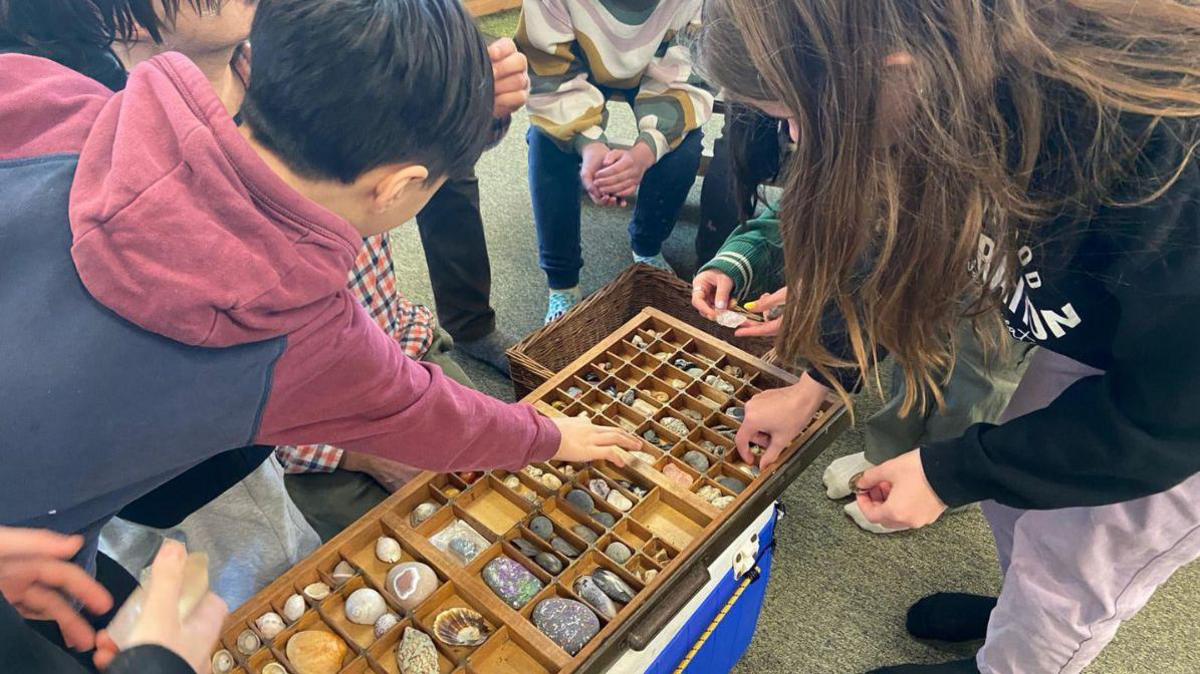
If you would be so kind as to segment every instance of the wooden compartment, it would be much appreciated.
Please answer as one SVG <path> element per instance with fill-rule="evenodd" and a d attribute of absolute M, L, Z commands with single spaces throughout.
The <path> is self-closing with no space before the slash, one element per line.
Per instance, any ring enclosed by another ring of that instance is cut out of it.
<path fill-rule="evenodd" d="M 359 653 L 353 641 L 335 627 L 322 620 L 318 614 L 314 613 L 307 616 L 283 632 L 276 638 L 273 653 L 278 660 L 291 672 L 299 671 L 291 664 L 286 655 L 288 640 L 297 633 L 310 630 L 328 632 L 342 640 L 347 646 L 347 653 L 343 660 L 343 668 L 357 658 Z"/>
<path fill-rule="evenodd" d="M 432 640 L 432 635 L 423 630 L 409 619 L 405 619 L 397 627 L 390 631 L 377 641 L 367 652 L 369 659 L 375 663 L 380 671 L 390 674 L 402 674 L 396 656 L 396 650 L 402 640 L 405 629 L 415 629 L 426 633 Z M 433 639 L 438 656 L 439 674 L 448 674 L 456 669 L 456 664 L 437 641 Z"/>
<path fill-rule="evenodd" d="M 462 508 L 470 517 L 498 536 L 502 535 L 518 523 L 533 509 L 530 503 L 506 487 L 493 476 L 489 476 L 475 485 L 458 500 L 458 507 Z"/>
<path fill-rule="evenodd" d="M 483 674 L 548 674 L 556 670 L 555 664 L 508 627 L 503 627 L 472 655 L 468 659 L 470 670 Z"/>
<path fill-rule="evenodd" d="M 367 648 L 375 641 L 373 625 L 362 625 L 350 621 L 345 612 L 346 599 L 356 590 L 364 588 L 375 589 L 384 597 L 390 611 L 399 615 L 403 612 L 391 601 L 384 589 L 368 585 L 362 577 L 355 577 L 321 604 L 320 612 L 325 622 L 346 636 L 361 649 Z"/>
<path fill-rule="evenodd" d="M 283 665 L 276 658 L 271 650 L 262 650 L 254 656 L 250 658 L 246 669 L 253 674 L 262 674 L 263 669 L 274 662 Z"/>
<path fill-rule="evenodd" d="M 679 549 L 684 548 L 702 532 L 705 526 L 711 522 L 712 518 L 678 496 L 662 489 L 656 489 L 631 512 L 630 517 L 672 546 Z"/>
<path fill-rule="evenodd" d="M 457 583 L 453 582 L 444 585 L 434 592 L 416 611 L 414 618 L 417 625 L 434 639 L 435 644 L 444 650 L 456 664 L 463 664 L 469 655 L 482 645 L 472 646 L 458 646 L 446 643 L 437 634 L 435 624 L 438 616 L 451 609 L 464 608 L 478 613 L 486 626 L 489 636 L 497 631 L 502 622 L 491 610 L 485 607 L 483 602 L 468 599 L 474 592 L 463 591 Z"/>

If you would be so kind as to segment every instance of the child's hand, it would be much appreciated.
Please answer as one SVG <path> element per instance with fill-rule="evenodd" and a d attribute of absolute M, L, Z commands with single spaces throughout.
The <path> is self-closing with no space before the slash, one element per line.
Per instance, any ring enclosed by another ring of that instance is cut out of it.
<path fill-rule="evenodd" d="M 617 205 L 617 200 L 610 195 L 605 195 L 595 187 L 595 177 L 598 170 L 602 168 L 604 160 L 610 149 L 604 143 L 594 142 L 585 146 L 581 152 L 581 165 L 580 176 L 584 189 L 595 204 L 601 206 L 608 206 Z"/>
<path fill-rule="evenodd" d="M 228 611 L 225 602 L 209 591 L 184 622 L 179 618 L 179 605 L 186 552 L 182 543 L 166 539 L 154 561 L 142 611 L 134 626 L 130 639 L 130 645 L 156 644 L 173 651 L 200 674 L 209 673 L 211 652 L 218 639 L 221 626 Z M 97 649 L 93 659 L 98 669 L 106 669 L 120 650 L 106 632 L 102 631 L 97 637 Z"/>
<path fill-rule="evenodd" d="M 70 561 L 82 548 L 84 541 L 80 535 L 68 536 L 47 530 L 0 527 L 0 593 L 23 617 L 34 620 L 51 620 L 58 623 L 66 645 L 78 651 L 87 651 L 93 647 L 95 636 L 94 630 L 72 605 L 77 603 L 94 615 L 102 615 L 112 608 L 113 600 L 109 592 L 83 569 Z"/>
<path fill-rule="evenodd" d="M 511 115 L 526 104 L 530 89 L 530 81 L 527 71 L 527 60 L 525 55 L 519 52 L 513 40 L 509 38 L 501 38 L 492 43 L 488 48 L 488 53 L 492 63 L 494 82 L 494 107 L 493 116 L 498 119 Z"/>
<path fill-rule="evenodd" d="M 929 484 L 924 471 L 919 449 L 911 451 L 868 470 L 859 478 L 855 486 L 858 491 L 857 501 L 865 517 L 872 522 L 891 528 L 919 528 L 935 522 L 947 508 Z"/>
<path fill-rule="evenodd" d="M 603 166 L 595 175 L 595 187 L 601 193 L 621 198 L 632 196 L 636 191 L 647 170 L 654 165 L 656 158 L 653 150 L 646 143 L 637 143 L 629 150 L 618 149 L 610 150 L 604 159 Z"/>
<path fill-rule="evenodd" d="M 784 449 L 807 426 L 827 395 L 828 389 L 806 373 L 796 384 L 784 388 L 767 390 L 753 397 L 745 406 L 745 419 L 735 438 L 737 450 L 745 462 L 753 464 L 756 459 L 750 449 L 751 442 L 765 449 L 758 463 L 764 469 L 776 462 Z"/>
<path fill-rule="evenodd" d="M 717 312 L 728 309 L 734 285 L 734 281 L 727 275 L 713 268 L 699 273 L 693 280 L 692 304 L 702 316 L 710 320 L 715 320 Z"/>
<path fill-rule="evenodd" d="M 417 476 L 422 470 L 401 463 L 364 453 L 347 451 L 343 453 L 341 462 L 338 467 L 344 470 L 363 473 L 372 478 L 391 494 L 397 491 Z"/>
<path fill-rule="evenodd" d="M 577 463 L 607 460 L 619 466 L 624 466 L 631 460 L 623 450 L 633 451 L 641 448 L 641 441 L 625 431 L 616 428 L 592 425 L 587 419 L 573 418 L 552 418 L 561 433 L 559 449 L 553 458 L 557 460 Z"/>
<path fill-rule="evenodd" d="M 749 311 L 762 314 L 765 320 L 761 322 L 748 322 L 735 331 L 735 335 L 741 337 L 764 336 L 774 336 L 778 334 L 782 320 L 782 313 L 774 318 L 769 316 L 773 309 L 781 309 L 787 300 L 788 289 L 785 287 L 773 293 L 763 294 L 758 300 L 744 304 L 744 308 Z"/>

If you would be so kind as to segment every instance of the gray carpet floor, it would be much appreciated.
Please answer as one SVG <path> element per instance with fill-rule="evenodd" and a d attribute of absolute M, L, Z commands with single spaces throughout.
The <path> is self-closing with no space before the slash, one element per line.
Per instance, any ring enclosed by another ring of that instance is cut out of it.
<path fill-rule="evenodd" d="M 883 537 L 862 533 L 842 514 L 841 505 L 824 498 L 819 475 L 833 458 L 861 450 L 861 435 L 852 429 L 810 467 L 783 496 L 789 512 L 778 528 L 778 553 L 755 641 L 735 671 L 742 673 L 824 672 L 849 673 L 904 661 L 936 662 L 965 656 L 970 651 L 938 649 L 909 639 L 903 629 L 906 607 L 925 594 L 945 589 L 994 594 L 1000 586 L 995 554 L 986 524 L 976 508 L 950 516 L 926 530 Z M 537 265 L 536 239 L 530 211 L 524 133 L 529 121 L 520 113 L 507 140 L 484 157 L 478 168 L 493 276 L 492 300 L 502 328 L 518 336 L 540 327 L 546 303 L 545 279 Z M 1177 573 L 1138 616 L 1123 627 L 1115 640 L 1087 671 L 1093 673 L 1200 673 L 1200 565 L 1193 564 Z M 585 293 L 596 290 L 631 261 L 627 235 L 628 212 L 585 206 L 583 220 L 585 260 L 582 283 Z M 428 275 L 415 227 L 409 224 L 392 233 L 401 289 L 414 299 L 433 306 Z M 699 181 L 665 250 L 666 257 L 688 278 L 696 266 L 692 250 L 698 204 Z M 510 382 L 461 354 L 458 358 L 480 389 L 499 398 L 513 399 Z M 632 137 L 632 117 L 618 104 L 611 124 L 617 137 Z M 859 418 L 866 417 L 877 403 L 865 398 L 859 401 Z"/>

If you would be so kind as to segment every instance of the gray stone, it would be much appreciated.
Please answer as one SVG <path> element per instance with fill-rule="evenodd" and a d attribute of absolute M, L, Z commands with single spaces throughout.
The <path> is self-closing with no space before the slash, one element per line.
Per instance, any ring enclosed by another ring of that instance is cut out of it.
<path fill-rule="evenodd" d="M 690 430 L 686 424 L 686 423 L 675 417 L 667 416 L 663 418 L 658 422 L 665 428 L 678 436 L 683 437 L 687 436 Z"/>
<path fill-rule="evenodd" d="M 623 393 L 619 399 L 624 405 L 628 406 L 632 406 L 636 398 L 636 391 L 631 388 Z"/>
<path fill-rule="evenodd" d="M 569 558 L 577 558 L 581 552 L 565 540 L 560 537 L 554 537 L 550 542 L 552 548 L 557 552 Z"/>
<path fill-rule="evenodd" d="M 704 369 L 697 367 L 691 367 L 685 371 L 688 376 L 698 379 L 704 374 Z"/>
<path fill-rule="evenodd" d="M 606 569 L 599 569 L 592 574 L 592 578 L 597 586 L 606 594 L 616 601 L 626 603 L 631 602 L 635 594 L 634 590 L 618 576 L 614 573 Z"/>
<path fill-rule="evenodd" d="M 652 429 L 649 429 L 643 433 L 642 437 L 649 443 L 657 445 L 659 441 L 659 438 L 656 432 Z"/>
<path fill-rule="evenodd" d="M 744 407 L 737 406 L 727 408 L 726 414 L 730 417 L 739 422 L 744 422 L 745 412 Z"/>
<path fill-rule="evenodd" d="M 586 492 L 580 489 L 572 489 L 566 496 L 566 500 L 586 514 L 592 513 L 595 509 L 594 499 Z"/>
<path fill-rule="evenodd" d="M 476 543 L 466 538 L 458 537 L 452 539 L 448 544 L 448 550 L 457 557 L 465 564 L 471 562 L 481 551 Z"/>
<path fill-rule="evenodd" d="M 589 545 L 595 543 L 599 536 L 590 528 L 582 525 L 576 525 L 572 527 L 572 531 Z"/>
<path fill-rule="evenodd" d="M 608 595 L 604 592 L 600 588 L 590 576 L 582 576 L 574 582 L 573 587 L 574 592 L 596 611 L 601 617 L 611 620 L 616 617 L 618 607 Z"/>
<path fill-rule="evenodd" d="M 599 511 L 592 515 L 594 520 L 602 525 L 606 528 L 612 528 L 615 524 L 615 518 L 610 513 Z"/>
<path fill-rule="evenodd" d="M 623 512 L 630 510 L 634 504 L 630 499 L 620 492 L 616 490 L 612 490 L 607 497 L 606 501 L 615 508 Z"/>
<path fill-rule="evenodd" d="M 734 478 L 726 476 L 724 476 L 717 479 L 717 482 L 721 485 L 732 491 L 736 494 L 740 494 L 748 486 L 743 482 Z"/>
<path fill-rule="evenodd" d="M 541 601 L 534 609 L 532 616 L 535 626 L 571 655 L 576 655 L 600 631 L 600 623 L 595 613 L 585 605 L 575 600 L 553 597 Z"/>
<path fill-rule="evenodd" d="M 625 545 L 618 541 L 614 541 L 605 548 L 605 553 L 616 562 L 623 564 L 631 558 L 632 554 L 631 550 Z"/>
<path fill-rule="evenodd" d="M 559 558 L 548 552 L 540 552 L 532 559 L 535 563 L 550 574 L 555 575 L 559 574 L 563 569 L 563 565 Z"/>
<path fill-rule="evenodd" d="M 523 555 L 527 557 L 532 558 L 541 552 L 543 550 L 530 542 L 522 538 L 516 538 L 511 541 L 512 545 Z"/>
<path fill-rule="evenodd" d="M 545 585 L 526 568 L 517 562 L 505 556 L 500 556 L 490 562 L 483 568 L 481 575 L 485 583 L 509 606 L 518 610 L 523 607 L 539 593 Z"/>
<path fill-rule="evenodd" d="M 543 539 L 548 540 L 554 535 L 553 524 L 547 517 L 539 515 L 533 518 L 529 526 L 530 530 L 535 534 Z"/>
<path fill-rule="evenodd" d="M 702 473 L 708 470 L 710 463 L 706 456 L 702 453 L 696 450 L 689 450 L 682 457 L 685 463 Z"/>

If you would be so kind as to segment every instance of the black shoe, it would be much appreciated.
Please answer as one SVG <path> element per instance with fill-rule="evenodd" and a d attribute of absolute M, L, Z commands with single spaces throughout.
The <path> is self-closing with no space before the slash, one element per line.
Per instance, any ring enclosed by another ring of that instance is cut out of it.
<path fill-rule="evenodd" d="M 979 674 L 975 658 L 971 658 L 936 664 L 909 664 L 886 667 L 872 670 L 866 674 Z"/>
<path fill-rule="evenodd" d="M 906 628 L 912 637 L 952 642 L 972 641 L 985 638 L 990 614 L 997 604 L 997 598 L 963 593 L 938 593 L 923 598 L 910 607 L 907 615 Z"/>

